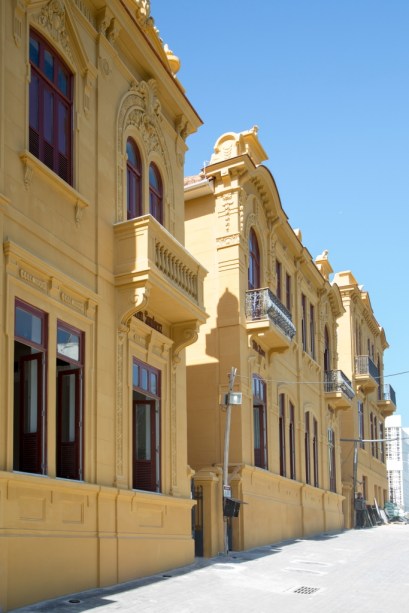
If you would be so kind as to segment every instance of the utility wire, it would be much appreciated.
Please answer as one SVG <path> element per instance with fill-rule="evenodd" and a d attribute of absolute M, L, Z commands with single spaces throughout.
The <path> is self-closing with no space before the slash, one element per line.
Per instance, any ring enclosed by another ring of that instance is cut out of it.
<path fill-rule="evenodd" d="M 296 384 L 327 384 L 332 383 L 332 381 L 324 380 L 313 380 L 315 381 L 301 380 L 294 381 L 279 379 L 263 379 L 263 381 L 267 382 L 287 384 L 291 385 Z M 402 371 L 397 373 L 393 373 L 388 375 L 383 375 L 382 379 L 407 374 L 409 374 L 409 370 L 407 371 Z M 250 378 L 249 376 L 237 374 L 237 378 L 240 378 L 244 380 L 249 380 Z M 336 381 L 333 382 L 336 383 Z"/>

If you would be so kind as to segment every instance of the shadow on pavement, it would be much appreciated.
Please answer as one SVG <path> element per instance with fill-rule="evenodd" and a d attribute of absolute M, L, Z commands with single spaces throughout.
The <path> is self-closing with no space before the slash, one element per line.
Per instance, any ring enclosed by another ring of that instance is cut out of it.
<path fill-rule="evenodd" d="M 197 558 L 193 564 L 161 573 L 104 588 L 97 588 L 79 593 L 70 594 L 56 599 L 45 601 L 14 610 L 12 613 L 25 613 L 39 611 L 43 613 L 55 611 L 59 613 L 81 613 L 109 605 L 117 601 L 111 597 L 121 593 L 132 591 L 157 583 L 163 582 L 170 578 L 176 578 L 207 567 L 224 565 L 241 564 L 279 553 L 297 543 L 304 541 L 321 541 L 338 538 L 342 531 L 338 533 L 325 533 L 311 537 L 294 539 L 243 551 L 231 551 L 228 555 L 220 554 L 212 558 Z M 134 603 L 137 609 L 137 593 Z"/>

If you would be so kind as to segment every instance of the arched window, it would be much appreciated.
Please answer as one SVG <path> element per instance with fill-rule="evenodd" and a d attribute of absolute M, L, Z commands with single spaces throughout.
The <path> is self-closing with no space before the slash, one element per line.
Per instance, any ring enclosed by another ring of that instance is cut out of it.
<path fill-rule="evenodd" d="M 250 290 L 256 289 L 260 289 L 260 254 L 259 247 L 256 235 L 252 227 L 250 231 L 249 240 L 249 257 L 248 280 L 248 286 Z"/>
<path fill-rule="evenodd" d="M 150 213 L 159 223 L 163 224 L 163 191 L 162 180 L 159 171 L 156 166 L 156 165 L 152 163 L 149 168 L 149 195 Z"/>
<path fill-rule="evenodd" d="M 330 345 L 330 341 L 329 334 L 327 326 L 325 326 L 324 335 L 324 371 L 327 372 L 331 370 L 331 360 Z"/>
<path fill-rule="evenodd" d="M 51 47 L 37 33 L 30 31 L 30 49 L 29 53 L 31 73 L 29 92 L 29 148 L 30 152 L 65 181 L 71 185 L 72 181 L 72 75 L 65 64 Z"/>
<path fill-rule="evenodd" d="M 129 138 L 126 145 L 127 163 L 127 219 L 132 219 L 142 214 L 141 199 L 141 161 L 138 149 L 133 139 Z"/>

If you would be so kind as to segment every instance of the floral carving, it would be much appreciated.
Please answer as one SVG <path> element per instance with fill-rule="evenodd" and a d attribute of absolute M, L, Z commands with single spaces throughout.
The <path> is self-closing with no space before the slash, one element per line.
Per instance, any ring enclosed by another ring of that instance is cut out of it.
<path fill-rule="evenodd" d="M 172 174 L 169 170 L 169 162 L 165 145 L 161 134 L 160 125 L 162 121 L 161 105 L 157 95 L 157 86 L 154 78 L 148 81 L 132 82 L 129 91 L 124 98 L 119 111 L 117 140 L 118 154 L 118 184 L 117 217 L 118 222 L 123 219 L 123 207 L 124 177 L 123 168 L 124 134 L 129 126 L 135 127 L 144 143 L 147 156 L 154 151 L 162 158 L 168 173 L 168 180 L 171 184 Z M 172 187 L 169 183 L 169 193 L 172 193 Z"/>
<path fill-rule="evenodd" d="M 48 30 L 53 39 L 60 44 L 67 56 L 72 60 L 72 53 L 69 44 L 69 38 L 66 31 L 65 16 L 65 9 L 61 0 L 51 0 L 45 7 L 43 7 L 36 19 L 39 25 Z"/>

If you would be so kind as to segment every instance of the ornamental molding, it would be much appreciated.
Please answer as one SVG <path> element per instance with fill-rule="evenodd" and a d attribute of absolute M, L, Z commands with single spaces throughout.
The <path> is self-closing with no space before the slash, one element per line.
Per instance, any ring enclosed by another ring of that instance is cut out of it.
<path fill-rule="evenodd" d="M 34 21 L 42 28 L 47 31 L 53 40 L 61 47 L 68 58 L 73 62 L 72 50 L 71 52 L 70 41 L 66 28 L 66 13 L 64 3 L 60 0 L 50 0 L 47 5 L 42 8 L 41 11 L 33 16 Z"/>
<path fill-rule="evenodd" d="M 13 30 L 14 41 L 17 47 L 21 46 L 24 29 L 23 25 L 25 12 L 25 6 L 22 0 L 16 0 L 14 5 L 14 9 Z"/>
<path fill-rule="evenodd" d="M 153 20 L 151 16 L 151 11 L 150 0 L 134 0 L 135 4 L 135 16 L 138 23 L 143 29 L 149 26 L 153 26 Z"/>
<path fill-rule="evenodd" d="M 147 284 L 143 287 L 130 287 L 122 289 L 118 291 L 118 301 L 117 305 L 120 324 L 121 328 L 129 330 L 132 318 L 137 312 L 146 308 L 150 293 L 150 285 Z"/>
<path fill-rule="evenodd" d="M 218 249 L 240 244 L 240 238 L 241 238 L 239 233 L 229 235 L 217 238 L 216 240 L 216 244 Z"/>
<path fill-rule="evenodd" d="M 86 4 L 83 0 L 73 0 L 75 5 L 77 8 L 88 21 L 96 30 L 97 26 L 97 25 L 95 20 L 90 10 Z"/>
<path fill-rule="evenodd" d="M 181 361 L 180 354 L 183 349 L 197 341 L 199 330 L 199 323 L 195 320 L 173 325 L 172 328 L 172 338 L 174 342 L 173 347 L 173 362 L 176 366 Z"/>
<path fill-rule="evenodd" d="M 125 172 L 126 164 L 126 135 L 130 128 L 135 128 L 144 146 L 145 158 L 149 160 L 156 153 L 161 159 L 167 174 L 165 185 L 168 194 L 173 194 L 173 184 L 170 160 L 161 130 L 162 115 L 161 106 L 157 93 L 157 83 L 153 78 L 147 81 L 132 82 L 128 91 L 125 95 L 120 106 L 117 123 L 117 221 L 123 221 L 124 217 Z M 168 210 L 169 218 L 171 216 Z"/>
<path fill-rule="evenodd" d="M 70 284 L 68 279 L 64 279 L 62 275 L 31 254 L 29 254 L 23 249 L 14 243 L 7 241 L 3 246 L 6 263 L 6 271 L 8 275 L 15 278 L 39 292 L 81 314 L 89 318 L 94 319 L 96 314 L 97 304 L 95 296 L 89 296 L 79 288 L 75 288 Z"/>

